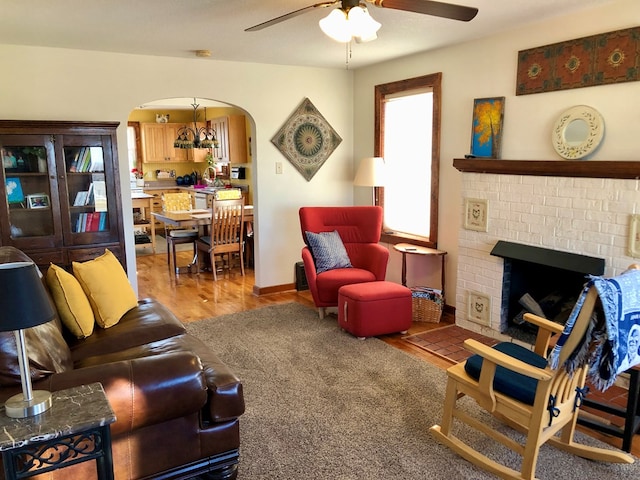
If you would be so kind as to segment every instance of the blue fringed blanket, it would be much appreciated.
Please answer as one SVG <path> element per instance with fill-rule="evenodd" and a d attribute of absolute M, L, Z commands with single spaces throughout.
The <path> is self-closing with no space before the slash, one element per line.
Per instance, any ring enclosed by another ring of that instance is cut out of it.
<path fill-rule="evenodd" d="M 570 333 L 590 287 L 594 286 L 598 293 L 604 315 L 604 320 L 593 316 L 586 337 L 576 351 L 567 361 L 564 366 L 570 372 L 586 363 L 589 365 L 588 378 L 599 390 L 604 390 L 613 384 L 618 374 L 640 363 L 640 270 L 630 270 L 617 277 L 609 278 L 590 276 L 581 294 L 549 359 L 552 368 L 558 368 L 558 359 L 560 351 Z"/>

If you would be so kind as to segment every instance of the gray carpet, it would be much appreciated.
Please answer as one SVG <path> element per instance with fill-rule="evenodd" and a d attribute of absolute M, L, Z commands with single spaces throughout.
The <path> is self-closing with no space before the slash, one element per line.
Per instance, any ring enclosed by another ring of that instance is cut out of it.
<path fill-rule="evenodd" d="M 429 433 L 429 426 L 440 422 L 446 377 L 443 370 L 408 355 L 376 339 L 358 340 L 339 329 L 335 316 L 331 315 L 320 321 L 315 310 L 293 303 L 224 316 L 188 324 L 187 329 L 212 347 L 243 381 L 247 409 L 241 420 L 241 443 L 239 479 L 362 479 L 371 480 L 394 479 L 482 479 L 493 477 L 467 462 L 436 442 Z M 596 463 L 575 457 L 545 446 L 540 456 L 536 477 L 543 479 L 622 479 L 640 477 L 640 461 L 630 466 Z M 461 432 L 492 457 L 505 459 L 510 466 L 518 468 L 520 458 L 474 432 Z M 483 415 L 472 400 L 462 399 L 469 411 Z M 578 440 L 591 444 L 602 444 L 585 435 L 578 434 Z"/>

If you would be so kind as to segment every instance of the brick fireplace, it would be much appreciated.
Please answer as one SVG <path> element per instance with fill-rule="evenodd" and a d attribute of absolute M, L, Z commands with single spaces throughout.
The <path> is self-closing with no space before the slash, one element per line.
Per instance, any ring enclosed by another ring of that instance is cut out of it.
<path fill-rule="evenodd" d="M 504 338 L 503 289 L 505 258 L 490 254 L 499 241 L 596 258 L 604 260 L 604 275 L 618 275 L 636 260 L 628 255 L 628 239 L 630 215 L 640 213 L 640 162 L 594 161 L 530 161 L 475 159 L 456 159 L 453 166 L 462 172 L 461 202 L 463 209 L 467 199 L 486 201 L 487 232 L 464 228 L 465 222 L 460 221 L 456 304 L 456 325 L 496 338 Z"/>

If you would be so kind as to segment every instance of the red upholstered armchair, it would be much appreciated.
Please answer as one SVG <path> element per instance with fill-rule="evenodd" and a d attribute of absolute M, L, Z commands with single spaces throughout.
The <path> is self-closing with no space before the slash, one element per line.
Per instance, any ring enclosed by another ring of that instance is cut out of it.
<path fill-rule="evenodd" d="M 338 306 L 338 290 L 342 285 L 385 280 L 389 251 L 379 243 L 382 225 L 382 208 L 377 206 L 350 206 L 348 207 L 301 207 L 299 213 L 303 240 L 306 245 L 302 250 L 302 256 L 307 281 L 315 304 L 319 311 L 320 318 L 324 317 L 326 307 Z M 318 274 L 306 233 L 334 232 L 338 232 L 353 268 L 336 268 Z"/>

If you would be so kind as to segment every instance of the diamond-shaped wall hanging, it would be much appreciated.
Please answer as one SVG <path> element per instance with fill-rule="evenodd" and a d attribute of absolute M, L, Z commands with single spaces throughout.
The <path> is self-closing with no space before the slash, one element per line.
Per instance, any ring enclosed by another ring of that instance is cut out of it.
<path fill-rule="evenodd" d="M 312 178 L 341 142 L 341 138 L 307 97 L 306 97 L 271 140 L 271 141 L 302 175 L 308 182 Z"/>

